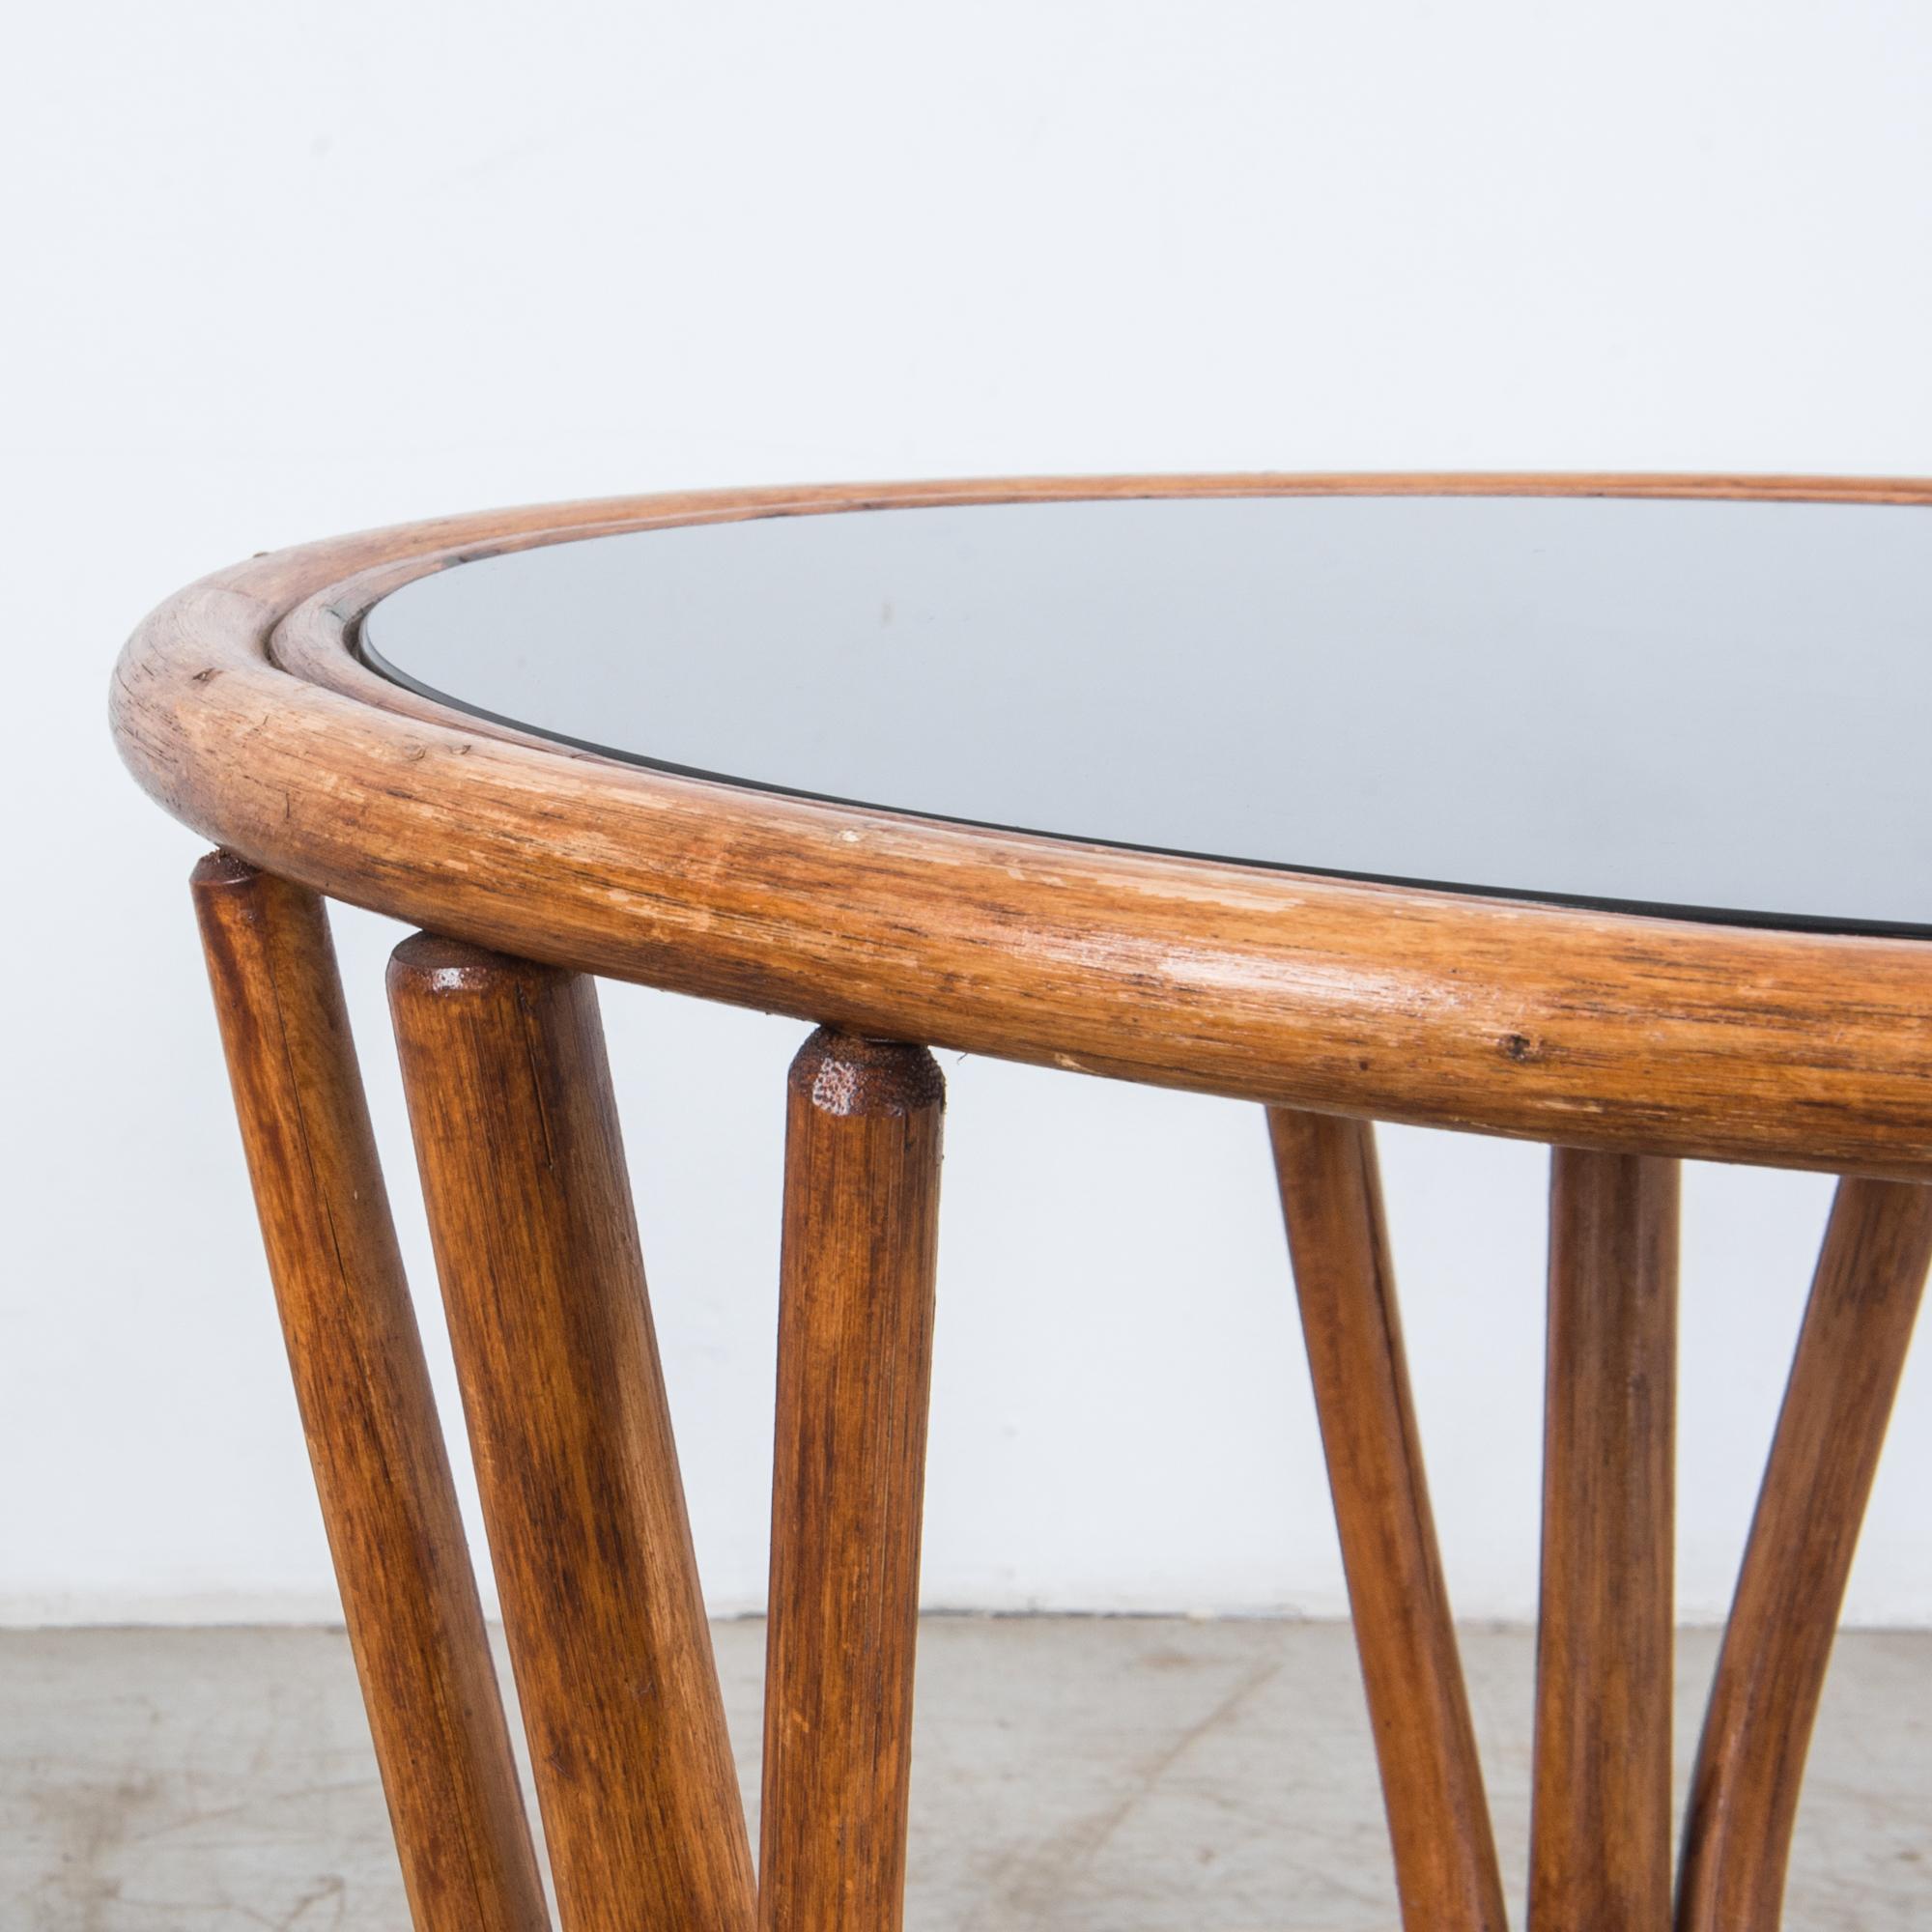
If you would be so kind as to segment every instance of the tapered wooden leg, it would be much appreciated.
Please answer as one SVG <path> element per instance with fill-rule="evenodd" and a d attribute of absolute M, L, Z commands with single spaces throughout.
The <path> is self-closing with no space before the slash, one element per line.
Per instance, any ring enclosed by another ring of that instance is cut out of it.
<path fill-rule="evenodd" d="M 565 1932 L 748 1932 L 754 1912 L 750 1856 L 692 1547 L 594 989 L 590 980 L 419 934 L 396 950 L 388 985 L 417 1154 Z"/>
<path fill-rule="evenodd" d="M 764 1932 L 896 1932 L 901 1922 L 923 1495 L 930 1370 L 943 1079 L 923 1048 L 872 1042 L 820 1029 L 802 1047 L 789 1075 L 762 1804 L 760 1918 Z"/>
<path fill-rule="evenodd" d="M 1709 1705 L 1686 1824 L 1678 1906 L 1680 1932 L 1728 1932 L 1732 1927 L 1769 1928 L 1778 1923 L 1802 1775 L 1858 1538 L 1932 1255 L 1932 1187 L 1848 1179 L 1838 1188 L 1773 1444 Z"/>
<path fill-rule="evenodd" d="M 217 852 L 194 867 L 192 891 L 298 1405 L 415 1926 L 422 1932 L 539 1932 L 549 1921 L 441 1435 L 379 1165 L 325 913 L 315 895 Z"/>
<path fill-rule="evenodd" d="M 1679 1167 L 1670 1159 L 1558 1149 L 1552 1151 L 1541 1616 L 1539 1626 L 1529 1918 L 1532 1932 L 1660 1932 L 1669 1923 L 1676 1277 Z"/>
<path fill-rule="evenodd" d="M 1372 1127 L 1361 1122 L 1271 1108 L 1269 1125 L 1369 1707 L 1376 1738 L 1404 1918 L 1408 1932 L 1500 1932 L 1505 1922 L 1500 1877 L 1431 1511 L 1402 1340 Z"/>

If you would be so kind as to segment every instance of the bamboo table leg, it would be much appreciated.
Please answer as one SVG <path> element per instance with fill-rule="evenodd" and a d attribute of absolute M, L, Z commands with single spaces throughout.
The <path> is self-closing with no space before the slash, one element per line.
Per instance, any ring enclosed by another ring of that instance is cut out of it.
<path fill-rule="evenodd" d="M 1269 1110 L 1269 1126 L 1364 1681 L 1375 1734 L 1406 1928 L 1410 1932 L 1503 1932 L 1505 1908 L 1484 1787 L 1436 1543 L 1403 1347 L 1372 1127 L 1365 1122 L 1277 1108 Z"/>
<path fill-rule="evenodd" d="M 754 1910 L 750 1853 L 701 1601 L 593 985 L 588 979 L 419 934 L 397 949 L 388 980 L 414 1137 L 565 1932 L 749 1932 Z"/>
<path fill-rule="evenodd" d="M 901 1922 L 921 1529 L 930 1368 L 943 1079 L 923 1048 L 868 1041 L 820 1029 L 801 1048 L 789 1076 L 762 1809 L 760 1922 L 763 1932 L 895 1932 Z"/>
<path fill-rule="evenodd" d="M 1777 1924 L 1804 1767 L 1851 1564 L 1932 1256 L 1932 1186 L 1846 1179 L 1838 1187 L 1762 1487 L 1704 1725 L 1686 1827 L 1678 1909 L 1680 1932 L 1719 1932 Z"/>
<path fill-rule="evenodd" d="M 1533 1932 L 1662 1932 L 1669 1924 L 1676 1264 L 1679 1168 L 1672 1160 L 1562 1149 L 1552 1150 L 1542 1595 L 1538 1640 L 1529 1922 Z"/>
<path fill-rule="evenodd" d="M 756 1900 L 696 1574 L 591 982 L 422 935 L 398 950 L 390 985 L 420 1161 L 567 1931 L 895 1932 L 901 1920 L 943 1082 L 924 1050 L 816 1032 L 790 1075 L 764 1772 L 763 1890 Z M 219 853 L 195 868 L 194 895 L 292 1368 L 418 1932 L 542 1932 L 546 1911 L 319 900 Z M 1530 1908 L 1533 1932 L 1641 1931 L 1667 1924 L 1677 1166 L 1669 1160 L 1554 1150 L 1544 1534 Z M 1776 1925 L 1805 1752 L 1861 1517 L 1932 1253 L 1932 1188 L 1847 1179 L 1828 1231 L 1714 1689 L 1685 1835 L 1679 1932 Z M 1269 1121 L 1407 1922 L 1414 1931 L 1501 1932 L 1500 1889 L 1407 1386 L 1371 1128 L 1277 1108 Z"/>
<path fill-rule="evenodd" d="M 295 1386 L 410 1901 L 417 1932 L 542 1932 L 549 1921 L 443 1444 L 382 1178 L 324 909 L 315 895 L 217 852 L 195 867 L 191 885 Z"/>

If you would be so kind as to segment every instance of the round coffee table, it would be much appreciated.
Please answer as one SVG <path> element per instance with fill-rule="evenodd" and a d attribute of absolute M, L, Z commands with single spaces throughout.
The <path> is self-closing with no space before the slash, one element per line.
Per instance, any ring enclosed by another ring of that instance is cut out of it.
<path fill-rule="evenodd" d="M 1270 1127 L 1404 1904 L 1410 1932 L 1502 1925 L 1501 1888 L 1426 1492 L 1369 1123 L 1378 1118 L 1542 1140 L 1552 1151 L 1546 1464 L 1530 1896 L 1536 1924 L 1662 1928 L 1673 1920 L 1670 1732 L 1677 1162 L 1692 1157 L 1833 1170 L 1839 1182 L 1706 1719 L 1674 1887 L 1683 1932 L 1776 1923 L 1803 1766 L 1854 1546 L 1932 1248 L 1932 780 L 1920 742 L 1932 679 L 1932 485 L 1805 479 L 1342 476 L 1091 479 L 679 495 L 453 518 L 259 557 L 183 591 L 141 627 L 116 671 L 113 725 L 142 784 L 218 846 L 193 889 L 297 1389 L 417 1926 L 531 1932 L 546 1911 L 329 948 L 324 895 L 412 921 L 388 982 L 419 1162 L 563 1924 L 812 1932 L 899 1923 L 943 1091 L 930 1044 L 1261 1101 Z M 789 1078 L 761 1851 L 755 1882 L 702 1614 L 590 974 L 641 981 L 814 1021 Z"/>

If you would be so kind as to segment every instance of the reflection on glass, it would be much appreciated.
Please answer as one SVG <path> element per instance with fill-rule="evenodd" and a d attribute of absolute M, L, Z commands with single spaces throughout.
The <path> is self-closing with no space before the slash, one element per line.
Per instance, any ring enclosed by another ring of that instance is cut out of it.
<path fill-rule="evenodd" d="M 1277 497 L 1058 503 L 848 512 L 603 537 L 469 563 L 406 586 L 369 614 L 363 644 L 380 668 L 467 707 L 645 762 L 927 815 L 1288 867 L 1797 923 L 1932 927 L 1932 513 L 1910 507 L 1588 499 Z"/>

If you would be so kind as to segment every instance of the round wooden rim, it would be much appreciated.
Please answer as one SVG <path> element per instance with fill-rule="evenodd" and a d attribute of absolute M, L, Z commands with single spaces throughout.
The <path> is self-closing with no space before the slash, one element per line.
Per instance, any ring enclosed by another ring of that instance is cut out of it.
<path fill-rule="evenodd" d="M 370 671 L 353 649 L 361 613 L 400 582 L 486 554 L 585 535 L 705 522 L 877 507 L 1174 496 L 1459 494 L 1932 504 L 1932 483 L 1811 478 L 1417 475 L 1074 478 L 676 494 L 492 512 L 354 535 L 251 559 L 183 590 L 143 622 L 121 657 L 111 700 L 116 738 L 136 779 L 178 818 L 256 865 L 330 895 L 513 954 L 884 1036 L 1287 1105 L 1584 1145 L 1921 1177 L 1932 1168 L 1932 949 L 1922 941 L 1723 926 L 1348 881 L 990 831 L 728 786 L 584 754 L 437 704 Z"/>

